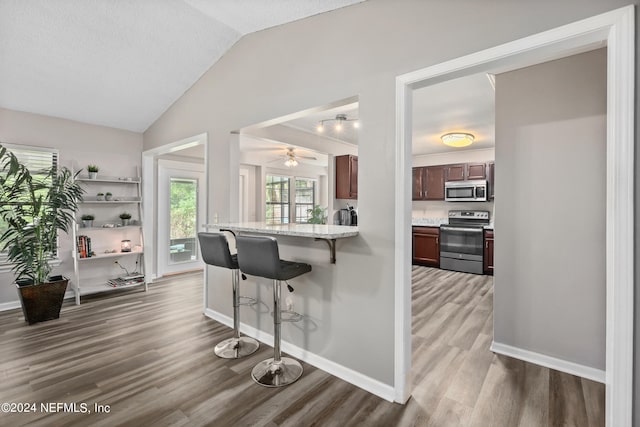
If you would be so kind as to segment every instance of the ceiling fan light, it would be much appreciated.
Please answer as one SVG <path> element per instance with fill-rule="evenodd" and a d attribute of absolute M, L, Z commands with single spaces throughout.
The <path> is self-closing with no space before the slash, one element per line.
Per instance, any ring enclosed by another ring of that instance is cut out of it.
<path fill-rule="evenodd" d="M 339 122 L 336 122 L 335 126 L 335 130 L 338 131 L 338 132 L 342 130 L 343 128 L 341 121 L 337 121 Z"/>
<path fill-rule="evenodd" d="M 293 157 L 289 157 L 284 163 L 285 166 L 290 168 L 293 167 L 297 166 L 298 164 L 297 160 Z"/>
<path fill-rule="evenodd" d="M 322 133 L 324 131 L 324 127 L 322 122 L 318 124 L 316 128 L 317 132 Z"/>
<path fill-rule="evenodd" d="M 475 138 L 474 135 L 467 133 L 448 133 L 441 136 L 441 140 L 445 145 L 458 148 L 463 147 L 469 146 L 473 143 Z"/>
<path fill-rule="evenodd" d="M 358 120 L 357 120 L 353 122 L 353 128 L 358 129 L 360 128 L 360 124 Z"/>

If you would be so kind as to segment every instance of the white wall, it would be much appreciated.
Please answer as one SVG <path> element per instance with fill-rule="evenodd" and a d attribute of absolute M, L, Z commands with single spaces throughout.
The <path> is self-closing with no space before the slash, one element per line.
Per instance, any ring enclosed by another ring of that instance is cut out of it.
<path fill-rule="evenodd" d="M 246 173 L 247 185 L 247 206 L 248 210 L 247 214 L 248 216 L 247 221 L 257 221 L 257 205 L 256 190 L 257 186 L 256 175 L 256 170 L 257 168 L 253 165 L 244 164 L 240 164 L 240 171 Z"/>
<path fill-rule="evenodd" d="M 15 144 L 19 144 L 59 149 L 60 165 L 72 168 L 85 168 L 89 164 L 97 164 L 100 168 L 100 174 L 111 176 L 134 176 L 141 163 L 142 134 L 33 114 L 0 109 L 0 141 Z M 73 273 L 72 245 L 70 236 L 60 236 L 60 250 L 61 266 L 56 270 L 72 279 Z M 0 307 L 8 307 L 15 303 L 19 304 L 16 292 L 11 285 L 13 278 L 12 273 L 0 273 L 0 282 L 6 285 L 0 287 Z M 86 277 L 93 277 L 118 275 L 121 270 L 111 262 L 96 261 L 90 268 L 82 267 Z M 107 242 L 111 237 L 106 235 L 104 240 L 98 241 L 94 240 L 94 247 L 111 246 L 113 242 Z M 116 220 L 120 207 L 116 210 L 106 213 Z M 92 186 L 87 195 L 92 195 L 99 187 Z M 134 236 L 126 236 L 133 241 L 139 240 Z M 124 263 L 128 267 L 134 266 Z"/>
<path fill-rule="evenodd" d="M 231 198 L 229 176 L 237 176 L 237 163 L 230 162 L 229 133 L 248 125 L 358 95 L 361 127 L 359 133 L 359 237 L 339 242 L 337 263 L 327 274 L 331 285 L 317 291 L 322 301 L 321 320 L 315 336 L 295 344 L 385 385 L 393 385 L 394 344 L 395 158 L 395 80 L 396 76 L 626 5 L 626 0 L 571 0 L 549 3 L 495 0 L 476 2 L 370 0 L 359 4 L 245 36 L 160 118 L 144 134 L 145 150 L 198 133 L 208 132 L 210 149 L 209 170 L 210 212 L 219 212 L 223 221 L 228 219 Z M 209 294 L 208 308 L 231 315 L 229 286 L 218 286 L 213 276 L 208 284 Z M 304 299 L 306 290 L 299 287 L 297 296 Z M 451 18 L 455 16 L 455 31 L 451 31 Z"/>
<path fill-rule="evenodd" d="M 503 74 L 496 76 L 496 164 L 501 165 L 496 170 L 496 209 L 502 213 L 495 226 L 494 342 L 558 358 L 592 368 L 605 370 L 605 296 L 606 76 L 606 48 L 595 51 Z"/>

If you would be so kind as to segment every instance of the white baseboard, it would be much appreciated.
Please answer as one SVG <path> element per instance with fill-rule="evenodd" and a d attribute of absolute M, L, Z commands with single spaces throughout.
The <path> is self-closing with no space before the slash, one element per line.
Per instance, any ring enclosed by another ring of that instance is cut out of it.
<path fill-rule="evenodd" d="M 492 352 L 511 357 L 538 365 L 552 369 L 581 377 L 601 383 L 605 383 L 606 376 L 604 370 L 597 369 L 553 357 L 539 353 L 499 343 L 493 341 L 490 348 Z"/>
<path fill-rule="evenodd" d="M 328 373 L 384 399 L 393 403 L 395 396 L 395 391 L 393 387 L 339 364 L 287 342 L 283 340 L 281 344 L 282 351 L 298 359 L 316 367 Z M 241 323 L 240 326 L 240 331 L 244 334 L 253 338 L 267 345 L 272 346 L 274 340 L 273 335 L 266 333 L 255 328 Z M 207 317 L 233 328 L 233 319 L 228 316 L 207 308 L 204 313 Z"/>
<path fill-rule="evenodd" d="M 15 300 L 17 301 L 13 301 L 4 303 L 0 303 L 0 312 L 2 311 L 6 311 L 15 309 L 21 307 L 21 304 L 19 300 Z"/>
<path fill-rule="evenodd" d="M 21 305 L 20 300 L 15 300 L 17 301 L 12 301 L 4 303 L 0 303 L 0 312 L 5 311 L 12 310 L 17 308 L 21 308 Z M 73 299 L 74 295 L 73 291 L 67 290 L 63 298 L 66 300 L 69 299 Z"/>

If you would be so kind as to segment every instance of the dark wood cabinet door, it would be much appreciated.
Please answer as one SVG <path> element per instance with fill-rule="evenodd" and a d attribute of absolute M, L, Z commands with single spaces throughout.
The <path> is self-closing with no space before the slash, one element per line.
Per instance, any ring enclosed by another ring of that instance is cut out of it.
<path fill-rule="evenodd" d="M 467 172 L 466 179 L 471 180 L 482 180 L 486 179 L 486 163 L 467 163 Z"/>
<path fill-rule="evenodd" d="M 425 167 L 416 167 L 412 169 L 412 200 L 424 200 L 424 181 Z"/>
<path fill-rule="evenodd" d="M 357 199 L 358 195 L 358 157 L 354 156 L 349 156 L 349 173 L 350 177 L 349 182 L 349 194 L 351 199 Z"/>
<path fill-rule="evenodd" d="M 357 190 L 358 160 L 357 156 L 347 155 L 335 156 L 335 183 L 336 199 L 357 199 Z"/>
<path fill-rule="evenodd" d="M 493 275 L 494 271 L 494 233 L 490 230 L 485 230 L 484 261 L 484 270 L 485 274 Z"/>
<path fill-rule="evenodd" d="M 445 196 L 444 181 L 445 183 L 445 168 L 442 166 L 430 166 L 425 168 L 425 172 L 423 180 L 423 198 L 426 200 L 444 200 Z"/>
<path fill-rule="evenodd" d="M 465 178 L 465 164 L 457 164 L 453 165 L 445 165 L 445 181 L 463 181 Z"/>
<path fill-rule="evenodd" d="M 412 245 L 413 249 L 413 264 L 435 267 L 439 267 L 440 263 L 439 231 L 439 227 L 413 227 Z"/>
<path fill-rule="evenodd" d="M 493 201 L 494 197 L 494 193 L 495 171 L 495 163 L 490 161 L 487 165 L 488 169 L 488 199 Z"/>

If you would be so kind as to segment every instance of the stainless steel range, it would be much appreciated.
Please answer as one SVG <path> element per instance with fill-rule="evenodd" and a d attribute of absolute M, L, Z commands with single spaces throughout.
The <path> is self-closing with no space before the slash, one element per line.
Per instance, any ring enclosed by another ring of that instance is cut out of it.
<path fill-rule="evenodd" d="M 484 211 L 451 210 L 448 214 L 448 224 L 440 226 L 440 265 L 441 269 L 479 274 L 483 274 L 483 256 L 484 252 L 483 239 L 483 227 L 490 223 L 489 211 Z"/>

